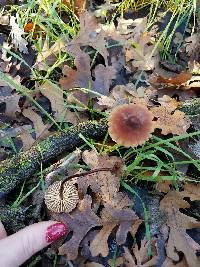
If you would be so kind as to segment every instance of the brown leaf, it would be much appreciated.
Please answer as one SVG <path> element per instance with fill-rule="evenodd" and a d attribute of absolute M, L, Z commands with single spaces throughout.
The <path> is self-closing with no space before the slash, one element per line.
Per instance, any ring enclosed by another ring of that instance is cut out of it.
<path fill-rule="evenodd" d="M 65 111 L 65 106 L 64 108 L 65 103 L 64 101 L 62 89 L 60 88 L 55 84 L 49 81 L 47 81 L 42 85 L 41 85 L 39 89 L 42 94 L 49 99 L 51 103 L 51 107 L 54 112 L 55 119 L 58 121 L 62 119 L 64 111 Z"/>
<path fill-rule="evenodd" d="M 53 65 L 56 62 L 56 58 L 57 54 L 61 53 L 61 51 L 64 51 L 65 45 L 64 47 L 64 43 L 62 39 L 58 40 L 56 40 L 54 44 L 50 47 L 48 47 L 48 44 L 45 39 L 42 50 L 38 53 L 34 67 L 35 67 L 39 70 L 45 70 L 47 71 L 49 67 Z"/>
<path fill-rule="evenodd" d="M 75 178 L 80 194 L 84 195 L 87 191 L 89 185 L 93 192 L 98 193 L 104 202 L 111 202 L 115 195 L 119 190 L 120 182 L 120 178 L 122 171 L 123 164 L 121 159 L 117 157 L 113 156 L 109 157 L 108 155 L 102 156 L 98 155 L 95 151 L 89 151 L 85 150 L 82 155 L 83 160 L 91 169 L 91 170 L 95 169 L 108 168 L 112 169 L 112 173 L 109 171 L 102 171 L 93 173 L 86 176 Z"/>
<path fill-rule="evenodd" d="M 98 104 L 101 105 L 105 106 L 107 108 L 113 108 L 119 105 L 128 104 L 130 103 L 147 105 L 147 102 L 145 98 L 144 97 L 140 97 L 134 85 L 132 84 L 127 84 L 126 86 L 122 85 L 118 85 L 113 88 L 111 94 L 110 92 L 110 96 L 102 96 L 99 98 L 98 99 Z"/>
<path fill-rule="evenodd" d="M 185 83 L 189 80 L 191 79 L 192 75 L 191 73 L 185 72 L 181 72 L 183 73 L 178 74 L 175 76 L 170 78 L 166 78 L 159 75 L 155 80 L 156 83 L 160 83 L 170 85 L 181 85 Z"/>
<path fill-rule="evenodd" d="M 154 69 L 158 63 L 158 52 L 156 48 L 155 50 L 154 40 L 150 35 L 149 33 L 145 32 L 138 38 L 137 42 L 133 39 L 129 46 L 127 46 L 126 53 L 126 60 L 127 62 L 131 60 L 132 60 L 132 66 L 137 68 L 140 70 L 145 70 L 145 71 Z"/>
<path fill-rule="evenodd" d="M 25 151 L 29 149 L 34 143 L 36 141 L 29 132 L 30 131 L 24 130 L 20 133 L 20 138 L 22 142 L 23 146 L 23 151 Z"/>
<path fill-rule="evenodd" d="M 99 32 L 98 29 L 98 24 L 96 18 L 86 11 L 85 11 L 81 13 L 80 18 L 80 30 L 76 37 L 71 41 L 72 42 L 67 43 L 67 52 L 71 53 L 74 57 L 82 51 L 80 47 L 86 46 L 90 46 L 92 47 L 100 53 L 104 58 L 106 66 L 108 65 L 108 55 L 106 37 L 107 37 L 104 31 L 101 28 Z"/>
<path fill-rule="evenodd" d="M 73 260 L 77 258 L 78 254 L 78 249 L 80 244 L 82 240 L 89 231 L 89 230 L 93 228 L 93 227 L 100 226 L 101 224 L 100 218 L 91 210 L 92 198 L 88 195 L 86 195 L 82 201 L 80 201 L 78 208 L 69 214 L 62 213 L 56 217 L 54 218 L 60 220 L 68 225 L 69 225 L 70 229 L 73 233 L 72 237 L 62 245 L 59 249 L 59 254 L 62 255 L 66 255 L 68 259 L 69 260 Z"/>
<path fill-rule="evenodd" d="M 94 262 L 89 262 L 91 263 L 87 263 L 83 266 L 86 267 L 104 267 L 104 265 Z"/>
<path fill-rule="evenodd" d="M 137 244 L 133 247 L 132 252 L 133 250 L 133 256 L 127 247 L 124 247 L 124 251 L 125 251 L 124 255 L 123 255 L 126 261 L 126 267 L 151 267 L 156 266 L 157 260 L 158 259 L 156 246 L 155 242 L 146 241 L 145 237 L 141 242 L 141 244 L 140 249 Z M 153 247 L 154 251 L 154 255 L 150 260 L 148 257 L 148 247 L 151 245 Z"/>
<path fill-rule="evenodd" d="M 31 108 L 26 108 L 28 109 L 24 109 L 22 113 L 23 115 L 33 122 L 34 127 L 36 135 L 36 139 L 38 138 L 42 138 L 46 137 L 49 133 L 48 129 L 48 125 L 45 125 L 43 122 L 41 117 Z"/>
<path fill-rule="evenodd" d="M 1 86 L 0 89 L 0 103 L 4 103 L 6 104 L 5 115 L 6 115 L 11 118 L 16 118 L 16 112 L 21 112 L 21 110 L 19 106 L 19 100 L 21 96 L 15 93 L 16 94 L 12 94 L 13 89 L 7 86 Z"/>
<path fill-rule="evenodd" d="M 90 249 L 92 254 L 92 256 L 96 256 L 100 253 L 105 258 L 108 254 L 109 250 L 107 241 L 113 229 L 118 226 L 116 234 L 116 241 L 119 245 L 125 243 L 127 235 L 129 231 L 133 234 L 136 233 L 139 226 L 142 222 L 137 216 L 134 211 L 128 208 L 126 208 L 132 204 L 129 198 L 124 194 L 120 192 L 115 195 L 112 200 L 107 203 L 103 202 L 104 204 L 104 208 L 101 213 L 101 216 L 103 227 L 99 232 L 91 243 Z"/>
<path fill-rule="evenodd" d="M 178 262 L 179 258 L 178 252 L 183 252 L 185 256 L 187 262 L 190 267 L 195 267 L 200 265 L 200 261 L 196 255 L 196 251 L 200 249 L 200 245 L 193 240 L 187 233 L 186 230 L 189 229 L 200 227 L 200 222 L 193 218 L 181 213 L 179 209 L 189 208 L 190 204 L 183 198 L 187 197 L 192 199 L 190 200 L 199 200 L 200 196 L 199 192 L 200 192 L 199 186 L 192 185 L 190 186 L 186 186 L 184 191 L 180 192 L 176 191 L 171 191 L 167 193 L 160 203 L 160 209 L 165 211 L 167 218 L 167 224 L 170 229 L 169 236 L 166 248 L 167 256 L 173 260 Z"/>
<path fill-rule="evenodd" d="M 95 79 L 93 82 L 93 79 L 91 75 L 90 64 L 90 60 L 89 56 L 85 53 L 81 51 L 80 53 L 76 55 L 74 63 L 76 67 L 77 70 L 71 69 L 69 66 L 65 65 L 63 69 L 63 73 L 64 77 L 60 79 L 60 81 L 59 82 L 64 90 L 70 89 L 76 87 L 85 88 L 89 90 L 94 91 L 92 92 L 87 92 L 84 94 L 88 97 L 94 97 L 98 96 L 93 92 L 97 92 L 98 94 L 108 95 L 110 86 L 112 81 L 115 77 L 116 72 L 114 68 L 112 66 L 108 66 L 106 67 L 100 64 L 95 67 L 94 72 Z M 79 99 L 81 101 L 80 96 Z M 104 79 L 101 78 L 104 77 Z"/>
<path fill-rule="evenodd" d="M 164 262 L 161 267 L 189 267 L 185 259 L 184 257 L 182 261 L 178 263 L 174 263 L 171 259 L 167 257 L 165 261 Z"/>
<path fill-rule="evenodd" d="M 81 12 L 85 9 L 86 1 L 87 0 L 75 0 L 72 2 L 69 0 L 62 0 L 62 3 L 66 5 L 73 10 L 78 17 L 80 16 Z"/>
<path fill-rule="evenodd" d="M 190 123 L 189 119 L 185 116 L 184 112 L 178 111 L 180 110 L 175 110 L 177 106 L 177 105 L 176 101 L 172 99 L 168 96 L 163 96 L 163 98 L 158 100 L 159 101 L 161 105 L 160 106 L 151 108 L 151 111 L 156 119 L 155 124 L 155 128 L 163 129 L 162 130 L 162 134 L 166 135 L 170 133 L 179 135 L 182 134 L 186 133 L 186 132 L 190 125 Z"/>
<path fill-rule="evenodd" d="M 128 232 L 132 229 L 133 225 L 136 224 L 138 230 L 138 225 L 142 222 L 132 210 L 124 207 L 121 209 L 116 206 L 115 208 L 112 206 L 108 204 L 104 204 L 105 207 L 102 212 L 101 215 L 103 227 L 99 232 L 91 243 L 90 248 L 92 255 L 92 256 L 96 256 L 100 254 L 104 257 L 108 256 L 109 250 L 107 241 L 113 229 L 117 226 L 118 226 L 116 234 L 116 242 L 121 245 L 125 243 Z"/>

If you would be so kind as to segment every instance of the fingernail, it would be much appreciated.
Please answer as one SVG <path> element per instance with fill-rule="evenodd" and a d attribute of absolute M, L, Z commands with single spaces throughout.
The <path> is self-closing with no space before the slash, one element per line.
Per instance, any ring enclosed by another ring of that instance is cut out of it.
<path fill-rule="evenodd" d="M 46 233 L 46 240 L 48 243 L 53 242 L 64 236 L 65 236 L 68 231 L 68 227 L 64 223 L 58 222 L 60 223 L 56 223 L 48 227 Z"/>

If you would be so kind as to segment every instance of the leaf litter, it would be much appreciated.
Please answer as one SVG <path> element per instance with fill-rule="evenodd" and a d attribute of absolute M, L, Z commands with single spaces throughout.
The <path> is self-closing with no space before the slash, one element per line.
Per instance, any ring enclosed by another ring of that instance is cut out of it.
<path fill-rule="evenodd" d="M 153 114 L 154 134 L 162 138 L 179 136 L 191 132 L 194 126 L 193 119 L 181 110 L 182 101 L 198 97 L 199 81 L 199 63 L 194 51 L 198 51 L 198 45 L 199 35 L 198 31 L 186 38 L 177 32 L 174 37 L 174 43 L 181 42 L 179 56 L 184 54 L 188 59 L 188 65 L 186 69 L 177 67 L 173 62 L 165 62 L 161 59 L 157 42 L 157 37 L 160 33 L 158 28 L 148 28 L 148 20 L 145 16 L 134 19 L 130 18 L 117 17 L 112 23 L 106 24 L 102 16 L 95 18 L 94 13 L 85 9 L 85 1 L 75 1 L 74 5 L 76 18 L 80 25 L 80 29 L 75 37 L 61 35 L 55 42 L 47 43 L 46 33 L 41 35 L 40 51 L 37 51 L 33 66 L 32 76 L 24 78 L 21 70 L 22 62 L 6 51 L 14 51 L 20 55 L 27 54 L 30 48 L 29 32 L 25 31 L 27 23 L 22 27 L 18 12 L 4 19 L 1 15 L 0 25 L 10 24 L 11 30 L 11 39 L 3 43 L 0 61 L 0 69 L 11 77 L 26 90 L 26 94 L 9 85 L 2 78 L 0 85 L 0 122 L 6 137 L 9 128 L 21 129 L 10 136 L 14 141 L 14 146 L 21 139 L 21 149 L 25 151 L 31 148 L 33 144 L 48 137 L 55 128 L 54 123 L 67 128 L 80 122 L 92 119 L 99 119 L 102 115 L 107 116 L 114 110 L 124 104 L 142 105 Z M 109 138 L 102 143 L 92 144 L 93 150 L 83 149 L 78 159 L 69 163 L 69 170 L 63 166 L 63 161 L 58 158 L 56 163 L 51 165 L 56 170 L 58 164 L 58 172 L 46 169 L 46 173 L 53 174 L 47 185 L 55 180 L 62 180 L 69 173 L 75 176 L 70 180 L 76 188 L 79 195 L 78 205 L 74 206 L 72 211 L 62 213 L 47 211 L 47 217 L 67 223 L 70 229 L 70 234 L 57 245 L 58 253 L 74 263 L 79 259 L 83 266 L 112 266 L 113 258 L 111 242 L 115 242 L 116 255 L 115 266 L 123 266 L 194 267 L 199 266 L 199 240 L 194 239 L 189 232 L 200 227 L 198 216 L 192 212 L 193 204 L 199 201 L 199 185 L 191 182 L 185 184 L 183 178 L 178 182 L 179 190 L 175 190 L 173 180 L 158 181 L 154 188 L 155 194 L 160 196 L 160 212 L 164 214 L 165 226 L 167 230 L 163 250 L 167 256 L 162 256 L 159 239 L 163 236 L 160 232 L 158 236 L 148 236 L 147 229 L 148 219 L 142 218 L 135 210 L 135 201 L 130 193 L 122 189 L 121 184 L 122 178 L 126 177 L 127 165 L 134 161 L 137 157 L 126 160 L 122 157 L 124 148 Z M 142 168 L 149 166 L 154 169 L 151 156 L 142 162 Z M 71 59 L 62 61 L 58 64 L 59 72 L 57 68 L 57 61 L 64 53 Z M 11 147 L 2 141 L 1 152 Z M 55 70 L 55 78 L 48 73 L 50 69 Z M 148 176 L 156 176 L 156 171 L 149 171 Z M 62 1 L 69 8 L 73 7 L 67 1 Z M 40 81 L 44 72 L 48 74 L 44 80 Z M 162 144 L 159 151 L 163 153 L 165 148 Z M 37 40 L 37 35 L 32 43 L 32 47 Z M 120 83 L 120 75 L 125 79 Z M 51 121 L 45 112 L 51 115 Z M 130 181 L 126 179 L 127 184 L 132 185 Z M 114 7 L 107 12 L 113 12 Z M 98 153 L 99 146 L 102 150 Z M 153 185 L 148 185 L 151 190 Z M 143 236 L 140 235 L 143 228 Z M 170 69 L 173 64 L 174 70 Z"/>

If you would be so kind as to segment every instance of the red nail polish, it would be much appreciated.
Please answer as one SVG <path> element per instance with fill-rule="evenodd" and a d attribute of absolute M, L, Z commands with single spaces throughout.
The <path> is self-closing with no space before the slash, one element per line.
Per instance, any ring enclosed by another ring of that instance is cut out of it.
<path fill-rule="evenodd" d="M 56 223 L 48 227 L 46 233 L 46 239 L 48 243 L 53 242 L 57 240 L 61 237 L 65 236 L 65 235 L 68 231 L 69 230 L 67 226 L 63 223 L 59 222 L 60 223 Z"/>

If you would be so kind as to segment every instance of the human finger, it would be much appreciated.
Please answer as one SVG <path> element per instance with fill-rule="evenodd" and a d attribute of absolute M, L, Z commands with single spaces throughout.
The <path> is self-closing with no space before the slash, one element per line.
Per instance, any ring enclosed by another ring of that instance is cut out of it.
<path fill-rule="evenodd" d="M 1 267 L 15 267 L 19 266 L 23 263 L 34 254 L 40 250 L 47 246 L 54 241 L 65 235 L 68 231 L 68 227 L 64 224 L 60 222 L 46 221 L 47 222 L 42 222 L 34 224 L 23 229 L 16 233 L 1 240 L 0 241 L 0 251 Z"/>
<path fill-rule="evenodd" d="M 7 234 L 5 229 L 1 221 L 0 222 L 0 240 L 8 236 L 7 235 Z"/>

